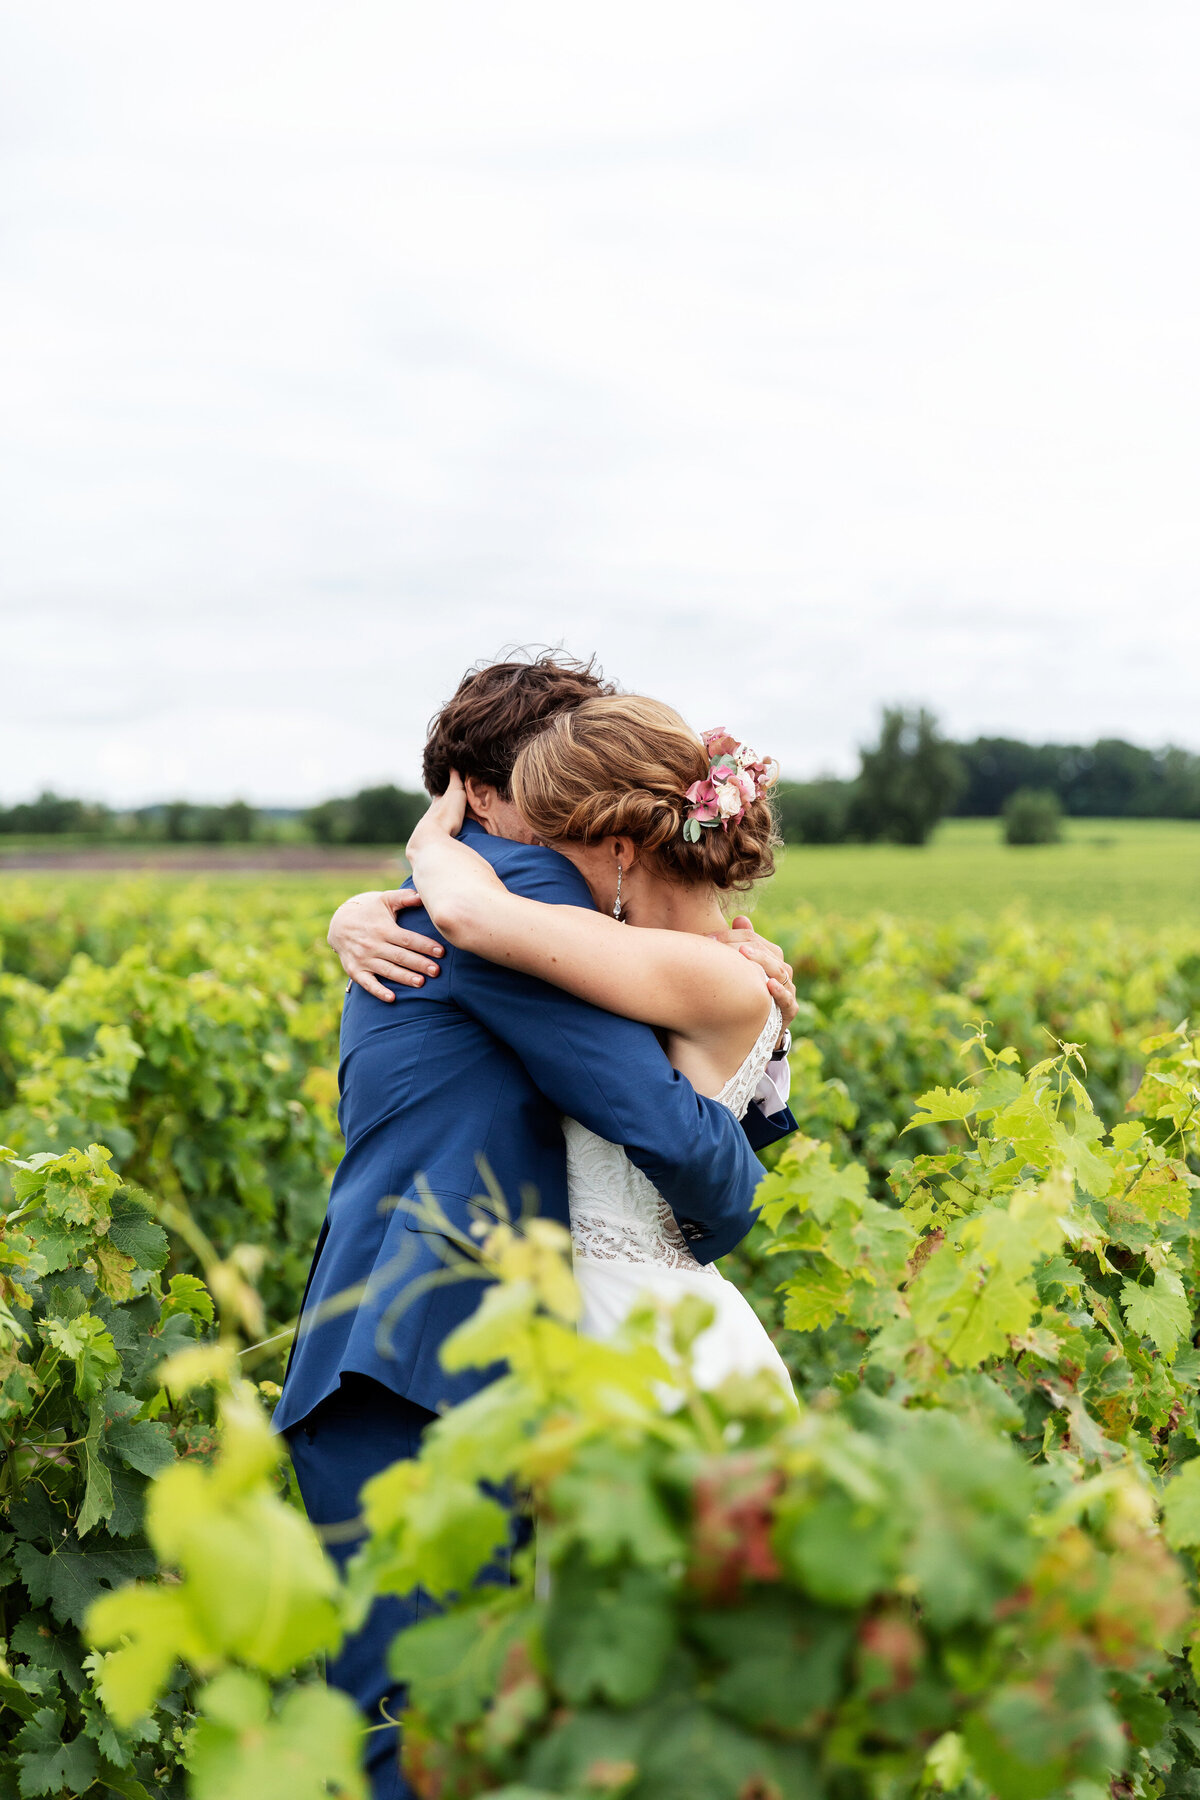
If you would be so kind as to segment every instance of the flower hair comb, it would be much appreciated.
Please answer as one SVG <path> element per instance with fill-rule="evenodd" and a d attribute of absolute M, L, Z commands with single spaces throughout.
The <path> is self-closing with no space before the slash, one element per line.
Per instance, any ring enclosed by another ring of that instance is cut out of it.
<path fill-rule="evenodd" d="M 725 829 L 744 818 L 746 807 L 766 794 L 775 766 L 721 727 L 701 734 L 710 763 L 708 775 L 692 784 L 685 792 L 689 805 L 682 834 L 688 842 L 699 842 L 702 829 L 710 829 L 718 825 Z"/>

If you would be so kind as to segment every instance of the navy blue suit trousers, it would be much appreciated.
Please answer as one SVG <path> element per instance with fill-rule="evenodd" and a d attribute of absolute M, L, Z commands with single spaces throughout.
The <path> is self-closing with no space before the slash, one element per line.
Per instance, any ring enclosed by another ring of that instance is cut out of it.
<path fill-rule="evenodd" d="M 314 1528 L 343 1527 L 358 1517 L 361 1486 L 397 1461 L 417 1456 L 424 1430 L 438 1416 L 367 1376 L 343 1374 L 340 1388 L 285 1434 L 304 1505 Z M 406 1703 L 404 1687 L 390 1676 L 387 1653 L 399 1631 L 439 1610 L 436 1602 L 420 1588 L 405 1596 L 384 1596 L 375 1602 L 361 1630 L 346 1639 L 339 1653 L 327 1660 L 326 1681 L 349 1695 L 361 1710 L 368 1731 L 363 1763 L 370 1782 L 373 1800 L 415 1800 L 399 1766 L 399 1732 L 395 1724 Z M 330 1557 L 342 1568 L 363 1540 L 336 1533 L 326 1545 Z M 511 1551 L 504 1551 L 478 1577 L 480 1582 L 505 1582 L 511 1577 Z M 513 1521 L 513 1546 L 527 1540 L 528 1524 L 518 1513 Z M 489 1489 L 507 1505 L 507 1494 Z"/>
<path fill-rule="evenodd" d="M 285 1433 L 304 1508 L 316 1527 L 346 1525 L 358 1516 L 358 1498 L 364 1482 L 421 1450 L 421 1434 L 436 1415 L 365 1375 L 342 1375 L 342 1386 Z M 376 1601 L 363 1625 L 326 1664 L 326 1680 L 353 1699 L 368 1727 L 362 1762 L 371 1783 L 372 1800 L 412 1800 L 412 1792 L 399 1767 L 399 1731 L 389 1719 L 398 1719 L 405 1705 L 405 1690 L 390 1676 L 386 1656 L 395 1635 L 430 1612 L 435 1603 L 420 1588 L 402 1598 L 390 1594 Z M 325 1547 L 341 1569 L 363 1540 L 334 1536 Z"/>
<path fill-rule="evenodd" d="M 343 1526 L 358 1515 L 358 1495 L 365 1482 L 397 1461 L 414 1457 L 419 1451 L 423 1430 L 437 1416 L 368 1377 L 344 1374 L 341 1388 L 286 1433 L 301 1495 L 310 1520 L 316 1528 Z M 399 1730 L 387 1721 L 398 1717 L 405 1703 L 404 1689 L 388 1674 L 387 1652 L 397 1633 L 431 1611 L 434 1603 L 420 1589 L 402 1598 L 389 1595 L 376 1601 L 361 1630 L 346 1640 L 338 1656 L 328 1658 L 327 1682 L 347 1693 L 362 1710 L 369 1730 L 363 1759 L 374 1800 L 412 1800 L 412 1793 L 399 1768 Z M 334 1538 L 326 1546 L 332 1558 L 342 1567 L 362 1541 Z"/>

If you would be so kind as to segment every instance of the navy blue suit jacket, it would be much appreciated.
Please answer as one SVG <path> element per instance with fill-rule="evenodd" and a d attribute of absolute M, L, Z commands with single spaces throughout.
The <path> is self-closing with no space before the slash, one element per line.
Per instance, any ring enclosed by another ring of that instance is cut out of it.
<path fill-rule="evenodd" d="M 721 1103 L 701 1096 L 671 1067 L 652 1029 L 594 1007 L 554 987 L 447 945 L 438 978 L 417 989 L 397 985 L 390 1005 L 351 985 L 342 1018 L 339 1117 L 346 1143 L 315 1254 L 298 1334 L 274 1421 L 288 1430 L 338 1387 L 341 1372 L 364 1373 L 431 1411 L 463 1399 L 486 1379 L 479 1370 L 448 1376 L 438 1361 L 442 1340 L 479 1303 L 480 1281 L 426 1284 L 420 1278 L 445 1267 L 445 1240 L 412 1210 L 395 1202 L 419 1200 L 418 1176 L 427 1183 L 453 1227 L 466 1236 L 479 1212 L 494 1212 L 478 1168 L 484 1158 L 515 1216 L 531 1193 L 541 1215 L 569 1224 L 562 1115 L 621 1145 L 673 1207 L 699 1261 L 711 1261 L 736 1245 L 754 1223 L 753 1196 L 762 1172 L 744 1129 Z M 554 851 L 492 836 L 468 820 L 463 838 L 484 855 L 512 891 L 543 901 L 592 907 L 587 885 L 571 863 Z M 752 1109 L 757 1147 L 795 1128 L 786 1111 L 767 1123 Z M 418 931 L 440 937 L 425 913 L 415 909 L 404 921 Z M 396 1295 L 414 1284 L 417 1297 L 396 1316 Z"/>

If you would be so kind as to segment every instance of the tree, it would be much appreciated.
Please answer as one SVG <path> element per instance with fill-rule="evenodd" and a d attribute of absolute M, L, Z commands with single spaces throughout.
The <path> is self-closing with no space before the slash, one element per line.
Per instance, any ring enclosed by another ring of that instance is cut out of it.
<path fill-rule="evenodd" d="M 238 800 L 223 806 L 212 806 L 201 809 L 195 819 L 190 835 L 203 842 L 248 842 L 253 839 L 258 821 L 258 813 L 244 801 Z"/>
<path fill-rule="evenodd" d="M 258 812 L 247 803 L 239 799 L 229 803 L 221 809 L 224 841 L 239 842 L 248 842 L 253 839 L 259 822 Z"/>
<path fill-rule="evenodd" d="M 303 821 L 317 843 L 329 845 L 346 841 L 347 801 L 328 800 L 304 811 Z"/>
<path fill-rule="evenodd" d="M 422 793 L 407 792 L 389 784 L 360 791 L 350 798 L 329 800 L 307 811 L 304 820 L 317 842 L 329 844 L 404 844 L 428 805 L 428 797 Z"/>
<path fill-rule="evenodd" d="M 783 837 L 787 843 L 821 845 L 845 842 L 849 827 L 849 816 L 854 790 L 853 782 L 827 777 L 808 782 L 781 781 L 775 790 L 774 798 Z"/>
<path fill-rule="evenodd" d="M 162 811 L 163 834 L 168 841 L 175 842 L 186 841 L 195 837 L 195 809 L 189 802 L 177 800 L 167 804 Z"/>
<path fill-rule="evenodd" d="M 926 843 L 935 825 L 953 807 L 966 778 L 956 748 L 939 735 L 934 717 L 927 709 L 911 710 L 885 707 L 879 740 L 875 748 L 863 749 L 861 770 L 851 813 L 851 829 L 868 841 L 882 839 L 917 846 Z"/>
<path fill-rule="evenodd" d="M 1012 847 L 1056 843 L 1062 838 L 1062 808 L 1056 795 L 1051 790 L 1023 787 L 1010 796 L 1003 806 L 1003 840 Z"/>
<path fill-rule="evenodd" d="M 1200 818 L 1200 756 L 1177 747 L 1170 746 L 1157 755 L 1162 785 L 1161 817 Z"/>
<path fill-rule="evenodd" d="M 367 844 L 404 844 L 429 805 L 427 795 L 408 792 L 389 784 L 360 791 L 351 802 L 351 842 Z"/>

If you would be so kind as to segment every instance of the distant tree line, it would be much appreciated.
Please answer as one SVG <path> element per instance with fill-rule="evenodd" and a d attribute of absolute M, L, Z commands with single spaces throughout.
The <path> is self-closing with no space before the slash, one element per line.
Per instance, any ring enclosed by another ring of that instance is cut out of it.
<path fill-rule="evenodd" d="M 350 797 L 329 800 L 309 809 L 257 809 L 240 799 L 223 805 L 205 805 L 177 800 L 123 812 L 46 791 L 35 800 L 0 809 L 0 835 L 75 835 L 93 839 L 208 844 L 278 841 L 283 837 L 333 845 L 402 845 L 428 805 L 428 796 L 386 785 L 367 788 Z"/>
<path fill-rule="evenodd" d="M 114 811 L 106 806 L 62 797 L 48 790 L 33 801 L 0 810 L 0 835 L 77 835 L 92 838 L 208 843 L 245 842 L 275 835 L 274 823 L 288 814 L 281 812 L 266 814 L 240 800 L 223 805 L 199 805 L 180 800 L 125 812 Z"/>
<path fill-rule="evenodd" d="M 112 815 L 107 807 L 61 797 L 47 790 L 35 800 L 18 804 L 8 809 L 0 808 L 0 832 L 11 834 L 105 833 L 111 827 Z"/>
<path fill-rule="evenodd" d="M 994 816 L 1000 814 L 1011 795 L 1023 788 L 1055 793 L 1067 816 L 1200 819 L 1200 755 L 1173 746 L 1153 751 L 1118 739 L 1102 739 L 1091 745 L 1033 745 L 1006 738 L 981 738 L 956 747 L 964 768 L 965 782 L 955 810 L 963 816 Z"/>
<path fill-rule="evenodd" d="M 788 842 L 816 844 L 881 841 L 924 843 L 941 816 L 1004 817 L 1010 842 L 1050 842 L 1055 838 L 1058 817 L 1200 819 L 1200 755 L 1175 747 L 1151 750 L 1112 738 L 1089 745 L 1032 745 L 1008 738 L 982 738 L 958 744 L 942 738 L 930 712 L 885 708 L 878 743 L 862 751 L 858 776 L 780 783 L 777 792 L 783 832 Z"/>
<path fill-rule="evenodd" d="M 819 845 L 853 841 L 924 844 L 941 817 L 1004 817 L 1011 842 L 1053 842 L 1060 817 L 1200 819 L 1200 755 L 1174 747 L 1154 751 L 1111 738 L 1089 745 L 1033 745 L 1007 738 L 981 738 L 958 744 L 943 738 L 930 711 L 885 708 L 877 742 L 863 749 L 856 777 L 780 782 L 776 795 L 786 841 Z M 178 800 L 125 813 L 47 792 L 36 800 L 0 810 L 0 834 L 64 834 L 173 842 L 226 843 L 302 838 L 326 845 L 403 845 L 427 805 L 427 796 L 390 785 L 376 786 L 299 811 L 256 809 L 240 799 L 218 807 Z"/>
<path fill-rule="evenodd" d="M 153 829 L 157 828 L 166 841 L 211 843 L 252 841 L 261 831 L 260 813 L 244 801 L 236 800 L 223 806 L 199 806 L 181 801 L 171 802 L 159 808 L 145 809 L 135 816 Z"/>

